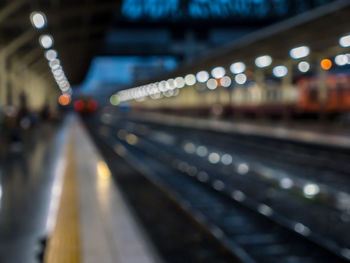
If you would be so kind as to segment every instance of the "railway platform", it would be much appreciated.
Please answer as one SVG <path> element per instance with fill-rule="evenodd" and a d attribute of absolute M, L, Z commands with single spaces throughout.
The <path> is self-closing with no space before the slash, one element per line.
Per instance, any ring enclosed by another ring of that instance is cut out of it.
<path fill-rule="evenodd" d="M 215 119 L 205 119 L 158 114 L 122 114 L 105 110 L 91 116 L 80 117 L 72 111 L 60 123 L 44 123 L 23 133 L 22 144 L 10 148 L 1 160 L 0 252 L 0 261 L 5 263 L 105 262 L 129 263 L 180 262 L 185 257 L 192 262 L 253 262 L 349 262 L 350 255 L 348 231 L 350 203 L 348 169 L 348 137 L 339 133 L 330 134 L 303 129 L 268 126 L 260 124 L 246 124 Z"/>
<path fill-rule="evenodd" d="M 121 193 L 107 165 L 93 144 L 77 116 L 71 115 L 60 125 L 43 127 L 35 134 L 28 135 L 30 143 L 22 145 L 23 149 L 9 155 L 1 162 L 0 229 L 0 262 L 8 263 L 17 262 L 45 262 L 49 263 L 60 262 L 112 262 L 125 263 L 136 262 L 145 263 L 162 262 L 149 241 Z"/>
<path fill-rule="evenodd" d="M 330 263 L 350 263 L 350 0 L 174 0 L 166 1 L 144 0 L 2 0 L 0 7 L 0 263 Z"/>

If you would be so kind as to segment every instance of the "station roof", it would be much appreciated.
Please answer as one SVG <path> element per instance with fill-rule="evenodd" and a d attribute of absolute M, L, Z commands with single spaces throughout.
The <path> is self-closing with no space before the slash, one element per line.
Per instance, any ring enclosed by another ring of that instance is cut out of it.
<path fill-rule="evenodd" d="M 60 61 L 71 84 L 78 84 L 84 79 L 92 58 L 99 54 L 114 55 L 103 49 L 105 45 L 106 35 L 112 30 L 122 28 L 128 30 L 132 28 L 138 28 L 142 30 L 146 28 L 166 28 L 172 30 L 172 34 L 183 34 L 183 30 L 190 25 L 197 31 L 210 25 L 231 27 L 236 26 L 267 25 L 279 20 L 284 16 L 294 14 L 298 11 L 294 0 L 283 1 L 284 9 L 273 6 L 269 0 L 246 0 L 244 5 L 237 9 L 235 5 L 225 6 L 223 10 L 230 13 L 217 14 L 217 7 L 210 8 L 209 1 L 188 0 L 174 1 L 163 1 L 169 5 L 169 10 L 175 14 L 189 12 L 191 5 L 196 4 L 200 14 L 206 9 L 209 17 L 203 17 L 197 21 L 198 17 L 182 17 L 178 19 L 165 14 L 168 20 L 151 18 L 149 14 L 139 19 L 128 19 L 127 14 L 133 15 L 135 4 L 156 3 L 150 0 L 30 0 L 2 0 L 0 4 L 0 50 L 7 50 L 11 56 L 28 65 L 33 69 L 43 74 L 49 74 L 49 69 L 43 54 L 44 52 L 38 41 L 40 34 L 51 34 L 54 39 L 54 48 L 58 52 Z M 289 41 L 293 42 L 301 41 L 301 33 L 296 39 L 287 39 L 283 35 L 289 36 L 294 34 L 291 29 L 287 29 L 281 26 L 280 33 L 273 35 L 267 31 L 275 32 L 279 30 L 273 27 L 247 37 L 241 41 L 223 48 L 218 52 L 201 59 L 201 65 L 208 65 L 217 61 L 221 63 L 229 53 L 232 59 L 236 54 L 245 55 L 253 55 L 244 47 L 251 45 L 250 49 L 258 53 L 263 52 L 276 51 L 271 43 L 275 41 L 282 43 L 278 38 L 283 37 L 283 41 Z M 35 11 L 40 11 L 46 14 L 47 20 L 47 25 L 44 29 L 36 30 L 30 24 L 29 15 Z M 335 25 L 334 18 L 338 22 L 339 28 L 334 27 L 334 34 L 345 28 L 349 21 L 344 13 L 339 17 L 326 19 L 323 23 L 324 26 Z M 304 0 L 306 8 L 314 8 L 313 0 Z M 308 33 L 313 27 L 312 23 L 306 28 L 301 29 Z M 171 3 L 180 3 L 176 10 L 172 9 Z M 322 2 L 349 2 L 340 0 L 325 0 Z M 194 64 L 187 65 L 182 69 L 199 67 Z M 312 41 L 312 37 L 304 35 L 305 41 Z M 210 17 L 213 10 L 215 15 L 225 18 Z M 259 38 L 260 45 L 252 44 Z M 156 10 L 151 8 L 143 6 L 144 10 Z M 321 38 L 325 35 L 321 32 L 316 32 Z M 257 10 L 265 10 L 263 14 L 259 14 Z M 226 1 L 217 1 L 216 3 L 229 3 Z M 284 51 L 280 49 L 279 51 L 282 55 Z M 128 8 L 128 3 L 133 3 Z M 186 6 L 186 12 L 182 8 Z M 17 51 L 11 53 L 11 49 Z M 338 11 L 339 15 L 343 11 Z M 251 14 L 256 14 L 253 18 Z"/>
<path fill-rule="evenodd" d="M 201 70 L 205 70 L 209 71 L 217 66 L 229 67 L 234 61 L 243 61 L 249 66 L 254 65 L 254 59 L 259 56 L 264 55 L 270 55 L 274 60 L 274 64 L 282 61 L 289 57 L 289 52 L 292 48 L 304 45 L 309 46 L 313 53 L 321 55 L 325 48 L 332 47 L 339 49 L 341 52 L 341 46 L 337 47 L 339 38 L 345 34 L 349 33 L 350 23 L 349 17 L 350 11 L 350 2 L 347 0 L 339 0 L 277 23 L 247 35 L 236 41 L 230 43 L 201 57 L 195 59 L 187 63 L 180 65 L 176 71 L 172 72 L 166 76 L 160 76 L 164 79 L 173 78 L 191 73 L 195 74 Z M 159 81 L 161 80 L 157 78 L 144 83 L 137 83 L 141 85 Z M 322 54 L 323 56 L 328 54 Z"/>
<path fill-rule="evenodd" d="M 92 58 L 96 55 L 107 30 L 113 19 L 115 12 L 121 6 L 121 1 L 110 0 L 7 0 L 0 3 L 0 47 L 9 50 L 8 47 L 12 45 L 18 47 L 12 55 L 11 51 L 8 55 L 15 56 L 21 61 L 40 73 L 49 73 L 47 62 L 44 58 L 44 50 L 39 44 L 38 38 L 42 34 L 49 34 L 53 36 L 54 42 L 54 49 L 58 51 L 59 58 L 67 76 L 72 84 L 78 83 L 84 78 Z M 39 11 L 45 13 L 47 20 L 47 26 L 40 30 L 35 30 L 30 23 L 30 14 L 35 11 Z"/>

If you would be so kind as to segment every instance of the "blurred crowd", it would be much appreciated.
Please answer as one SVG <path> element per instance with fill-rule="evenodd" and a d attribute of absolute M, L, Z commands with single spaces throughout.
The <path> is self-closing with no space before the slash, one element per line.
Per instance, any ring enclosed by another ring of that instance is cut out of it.
<path fill-rule="evenodd" d="M 47 104 L 42 107 L 39 111 L 30 111 L 24 98 L 22 98 L 20 107 L 9 106 L 3 107 L 0 111 L 0 158 L 8 152 L 18 152 L 22 151 L 23 146 L 24 134 L 32 129 L 41 125 L 45 123 L 54 122 L 58 121 L 60 117 L 59 113 L 51 108 Z"/>

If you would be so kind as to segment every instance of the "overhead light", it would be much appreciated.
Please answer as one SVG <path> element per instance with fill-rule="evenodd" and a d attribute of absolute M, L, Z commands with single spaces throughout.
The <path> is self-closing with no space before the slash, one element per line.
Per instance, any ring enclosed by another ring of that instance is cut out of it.
<path fill-rule="evenodd" d="M 322 69 L 325 70 L 329 70 L 332 66 L 332 61 L 329 59 L 322 59 L 320 64 Z"/>
<path fill-rule="evenodd" d="M 236 83 L 241 84 L 239 85 L 244 85 L 242 84 L 246 83 L 247 79 L 246 75 L 243 73 L 236 75 L 235 78 Z"/>
<path fill-rule="evenodd" d="M 51 66 L 51 71 L 53 72 L 58 70 L 62 70 L 62 68 L 60 64 L 55 64 L 55 66 L 54 64 L 52 68 Z"/>
<path fill-rule="evenodd" d="M 66 91 L 62 91 L 63 94 L 67 94 L 72 95 L 73 92 L 71 88 L 70 88 Z"/>
<path fill-rule="evenodd" d="M 32 24 L 35 28 L 40 29 L 44 28 L 46 24 L 46 17 L 44 13 L 40 12 L 32 12 L 30 16 L 30 20 Z"/>
<path fill-rule="evenodd" d="M 349 59 L 347 55 L 345 54 L 340 54 L 342 55 L 337 55 L 334 60 L 337 65 L 339 66 L 343 66 L 347 64 L 348 64 L 349 60 L 347 59 Z"/>
<path fill-rule="evenodd" d="M 184 81 L 185 79 L 185 84 L 189 86 L 193 86 L 196 82 L 196 78 L 195 75 L 191 74 L 187 74 L 189 75 L 186 75 Z"/>
<path fill-rule="evenodd" d="M 64 106 L 68 105 L 71 101 L 71 98 L 69 94 L 62 94 L 61 96 L 60 94 L 58 101 L 60 105 Z"/>
<path fill-rule="evenodd" d="M 56 81 L 59 81 L 66 80 L 66 78 L 64 74 L 57 76 L 54 75 Z"/>
<path fill-rule="evenodd" d="M 65 75 L 64 74 L 64 73 L 62 69 L 58 69 L 53 71 L 52 70 L 53 75 L 58 77 L 59 76 Z"/>
<path fill-rule="evenodd" d="M 167 82 L 168 87 L 171 91 L 172 90 L 176 88 L 174 79 L 168 79 Z"/>
<path fill-rule="evenodd" d="M 282 65 L 281 66 L 277 66 L 273 68 L 273 72 L 274 76 L 279 77 L 277 78 L 281 78 L 287 75 L 288 71 L 287 67 L 286 67 Z"/>
<path fill-rule="evenodd" d="M 302 61 L 298 63 L 298 69 L 299 71 L 304 73 L 309 71 L 310 67 L 310 64 L 309 63 L 305 61 Z"/>
<path fill-rule="evenodd" d="M 217 81 L 214 79 L 210 79 L 208 80 L 206 86 L 207 84 L 208 89 L 213 90 L 217 88 Z"/>
<path fill-rule="evenodd" d="M 159 82 L 158 87 L 161 92 L 164 92 L 168 90 L 168 88 L 167 81 L 163 80 L 164 81 Z"/>
<path fill-rule="evenodd" d="M 211 71 L 211 75 L 216 79 L 220 79 L 220 78 L 224 77 L 224 76 L 226 72 L 224 68 L 222 67 L 216 67 Z"/>
<path fill-rule="evenodd" d="M 290 50 L 290 56 L 294 59 L 299 59 L 305 57 L 309 55 L 310 51 L 309 47 L 305 46 L 299 46 L 301 47 L 297 47 Z"/>
<path fill-rule="evenodd" d="M 58 75 L 59 75 L 63 74 L 63 70 L 61 66 L 58 67 L 60 68 L 54 69 L 51 70 L 53 74 L 57 76 Z M 60 72 L 60 74 L 57 73 Z"/>
<path fill-rule="evenodd" d="M 64 80 L 63 81 L 59 81 L 58 83 L 59 87 L 65 87 L 69 85 L 68 81 Z"/>
<path fill-rule="evenodd" d="M 185 82 L 183 77 L 179 77 L 175 78 L 175 84 L 176 88 L 183 88 L 185 86 Z"/>
<path fill-rule="evenodd" d="M 53 39 L 51 35 L 46 35 L 48 34 L 40 36 L 39 41 L 42 47 L 46 49 L 48 49 L 52 47 L 53 45 Z"/>
<path fill-rule="evenodd" d="M 264 68 L 270 66 L 272 62 L 272 60 L 271 56 L 267 55 L 262 55 L 264 56 L 260 56 L 255 59 L 255 63 L 257 67 L 262 68 Z"/>
<path fill-rule="evenodd" d="M 350 45 L 350 35 L 348 35 L 341 37 L 339 40 L 339 42 L 340 46 L 345 47 L 349 47 Z"/>
<path fill-rule="evenodd" d="M 51 49 L 45 52 L 45 56 L 48 61 L 51 61 L 57 58 L 57 52 L 55 50 Z"/>
<path fill-rule="evenodd" d="M 203 70 L 203 71 L 198 72 L 196 75 L 196 77 L 198 82 L 202 83 L 206 82 L 209 78 L 209 76 L 208 72 Z"/>
<path fill-rule="evenodd" d="M 230 67 L 231 72 L 234 74 L 239 74 L 244 72 L 246 68 L 245 64 L 242 62 L 235 62 L 237 63 L 233 63 Z"/>
<path fill-rule="evenodd" d="M 52 68 L 58 65 L 59 67 L 60 65 L 60 60 L 58 59 L 53 59 L 55 60 L 51 60 L 49 63 L 49 66 Z"/>
<path fill-rule="evenodd" d="M 70 87 L 70 85 L 68 84 L 64 85 L 59 85 L 59 86 L 61 90 L 61 91 L 65 92 L 69 91 Z"/>
<path fill-rule="evenodd" d="M 231 84 L 232 82 L 230 77 L 226 76 L 220 79 L 220 85 L 223 87 L 228 88 Z"/>

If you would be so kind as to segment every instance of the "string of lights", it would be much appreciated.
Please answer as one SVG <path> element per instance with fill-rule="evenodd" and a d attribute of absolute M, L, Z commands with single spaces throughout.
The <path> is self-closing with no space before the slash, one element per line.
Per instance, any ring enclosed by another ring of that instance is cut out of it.
<path fill-rule="evenodd" d="M 217 66 L 210 71 L 211 77 L 206 69 L 194 74 L 190 73 L 183 77 L 178 77 L 174 79 L 163 80 L 159 82 L 152 83 L 137 87 L 120 91 L 109 99 L 113 105 L 118 105 L 119 103 L 132 100 L 141 101 L 148 97 L 155 99 L 159 99 L 163 97 L 170 97 L 179 95 L 179 90 L 187 86 L 193 86 L 197 83 L 205 83 L 208 90 L 214 90 L 218 87 L 230 88 L 235 81 L 236 85 L 244 85 L 248 80 L 247 76 L 244 72 L 246 71 L 246 65 L 243 61 L 238 61 L 233 63 L 228 67 L 233 75 L 231 76 L 227 73 L 225 67 L 221 66 Z M 297 65 L 298 70 L 302 73 L 308 72 L 311 68 L 310 63 L 303 59 L 309 56 L 311 52 L 309 46 L 301 46 L 290 49 L 289 55 L 293 59 L 299 61 Z M 261 55 L 263 56 L 256 57 L 254 61 L 257 68 L 265 69 L 271 66 L 273 62 L 273 58 L 268 55 Z M 285 65 L 277 65 L 272 68 L 272 75 L 277 78 L 284 78 L 288 73 L 288 67 Z M 334 63 L 339 66 L 350 64 L 350 54 L 339 54 L 334 57 Z M 350 46 L 350 35 L 346 35 L 339 38 L 338 42 L 339 46 L 345 48 Z M 330 59 L 325 59 L 320 60 L 320 67 L 324 70 L 328 70 L 332 67 L 333 63 Z M 232 77 L 234 82 L 231 80 Z"/>
<path fill-rule="evenodd" d="M 42 34 L 39 38 L 39 42 L 43 49 L 45 49 L 45 57 L 47 60 L 53 76 L 62 94 L 59 98 L 59 103 L 62 105 L 66 105 L 70 104 L 72 91 L 71 86 L 66 76 L 60 61 L 58 58 L 58 54 L 56 50 L 52 49 L 54 45 L 54 40 L 52 35 L 48 34 Z M 38 12 L 36 11 L 31 13 L 30 18 L 31 23 L 36 30 L 41 30 L 46 27 L 47 23 L 47 19 L 45 14 L 42 12 Z"/>

